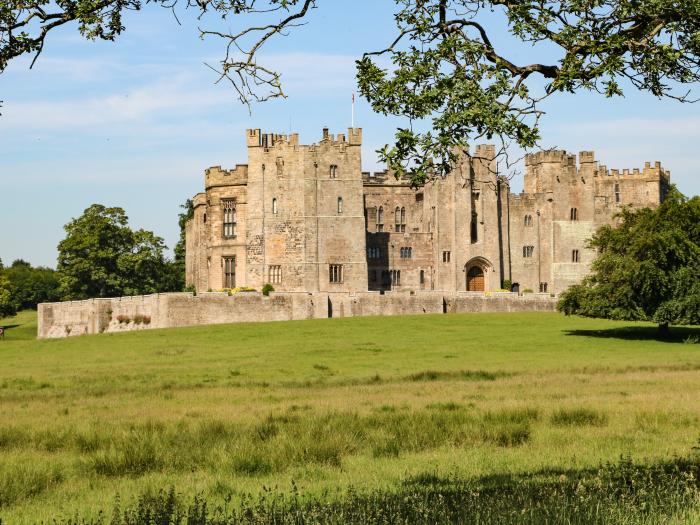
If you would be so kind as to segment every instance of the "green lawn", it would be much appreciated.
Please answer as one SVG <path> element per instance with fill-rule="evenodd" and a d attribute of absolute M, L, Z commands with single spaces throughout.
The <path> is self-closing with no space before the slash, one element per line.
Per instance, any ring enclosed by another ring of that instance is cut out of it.
<path fill-rule="evenodd" d="M 129 502 L 145 491 L 172 486 L 187 496 L 201 492 L 213 499 L 259 492 L 263 486 L 320 494 L 348 488 L 392 490 L 407 478 L 427 474 L 468 479 L 497 474 L 525 475 L 545 469 L 584 469 L 625 456 L 651 463 L 689 453 L 700 437 L 700 345 L 683 343 L 700 337 L 700 328 L 674 329 L 674 341 L 658 341 L 653 326 L 564 317 L 558 314 L 478 314 L 320 320 L 278 323 L 209 326 L 36 341 L 35 312 L 26 312 L 0 323 L 9 327 L 0 348 L 0 516 L 9 523 L 28 523 L 78 513 L 86 517 L 113 506 L 115 495 Z"/>

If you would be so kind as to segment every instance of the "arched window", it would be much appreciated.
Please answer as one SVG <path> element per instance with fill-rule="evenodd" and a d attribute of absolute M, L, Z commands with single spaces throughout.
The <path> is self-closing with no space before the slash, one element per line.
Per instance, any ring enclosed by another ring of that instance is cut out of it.
<path fill-rule="evenodd" d="M 376 231 L 379 232 L 383 232 L 384 228 L 383 219 L 383 207 L 381 206 L 377 209 L 376 220 Z"/>
<path fill-rule="evenodd" d="M 572 262 L 575 263 L 581 262 L 580 261 L 580 254 L 579 250 L 576 249 L 572 251 Z"/>
<path fill-rule="evenodd" d="M 578 212 L 577 208 L 571 208 L 570 215 L 570 219 L 573 221 L 577 221 L 578 219 Z"/>
<path fill-rule="evenodd" d="M 337 165 L 331 165 L 330 168 L 330 178 L 334 179 L 337 178 Z"/>
<path fill-rule="evenodd" d="M 405 208 L 401 208 L 397 206 L 395 210 L 395 232 L 405 232 L 405 227 L 406 227 L 405 223 L 406 215 Z"/>
<path fill-rule="evenodd" d="M 422 289 L 424 288 L 425 280 L 425 274 L 424 270 L 420 270 L 419 275 L 419 283 Z"/>
<path fill-rule="evenodd" d="M 223 215 L 223 236 L 226 238 L 232 238 L 236 236 L 236 203 L 234 199 L 222 199 Z"/>
<path fill-rule="evenodd" d="M 524 225 L 527 227 L 531 227 L 533 224 L 533 220 L 532 215 L 529 215 L 529 214 L 525 216 L 524 221 Z"/>
<path fill-rule="evenodd" d="M 533 256 L 534 252 L 534 246 L 523 246 L 523 257 L 526 258 L 530 258 Z"/>
<path fill-rule="evenodd" d="M 337 202 L 337 212 L 338 214 L 342 214 L 343 212 L 343 199 L 342 197 L 338 197 Z"/>
<path fill-rule="evenodd" d="M 277 200 L 278 199 L 274 198 L 272 200 L 272 212 L 273 214 L 277 214 L 278 212 L 278 205 Z"/>

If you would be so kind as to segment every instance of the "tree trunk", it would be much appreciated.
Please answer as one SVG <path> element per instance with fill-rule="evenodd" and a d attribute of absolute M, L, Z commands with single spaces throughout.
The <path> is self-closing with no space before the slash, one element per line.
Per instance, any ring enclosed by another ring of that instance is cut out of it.
<path fill-rule="evenodd" d="M 667 323 L 663 323 L 658 325 L 658 332 L 661 337 L 664 338 L 669 338 L 670 336 L 670 331 L 669 324 Z"/>

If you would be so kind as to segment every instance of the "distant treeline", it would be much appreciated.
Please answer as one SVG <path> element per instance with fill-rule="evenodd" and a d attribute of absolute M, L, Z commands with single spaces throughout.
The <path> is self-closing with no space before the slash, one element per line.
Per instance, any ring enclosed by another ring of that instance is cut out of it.
<path fill-rule="evenodd" d="M 164 255 L 167 248 L 162 238 L 149 231 L 141 229 L 135 230 L 129 226 L 127 217 L 123 209 L 94 204 L 85 210 L 81 216 L 65 225 L 66 237 L 58 244 L 58 260 L 56 270 L 43 266 L 33 267 L 29 262 L 19 259 L 6 268 L 0 259 L 0 317 L 13 315 L 19 310 L 33 308 L 43 302 L 147 294 L 161 292 L 181 291 L 185 284 L 185 225 L 192 213 L 192 203 L 188 200 L 182 207 L 185 211 L 179 215 L 180 238 L 174 249 L 175 254 L 172 260 Z"/>

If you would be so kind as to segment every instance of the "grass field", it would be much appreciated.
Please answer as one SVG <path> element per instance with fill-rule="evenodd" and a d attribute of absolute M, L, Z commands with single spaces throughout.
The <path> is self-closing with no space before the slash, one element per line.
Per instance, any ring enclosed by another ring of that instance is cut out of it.
<path fill-rule="evenodd" d="M 688 343 L 700 337 L 700 328 L 674 329 L 674 341 L 658 341 L 654 327 L 542 314 L 485 314 L 319 320 L 296 322 L 211 326 L 80 337 L 63 340 L 36 341 L 35 312 L 26 312 L 0 323 L 10 327 L 0 346 L 0 517 L 10 525 L 74 516 L 92 517 L 113 507 L 117 493 L 123 506 L 146 494 L 173 487 L 187 499 L 199 494 L 211 501 L 234 500 L 272 487 L 282 494 L 293 491 L 330 502 L 352 493 L 395 493 L 413 479 L 489 480 L 499 476 L 567 479 L 563 472 L 582 472 L 625 457 L 650 466 L 691 454 L 700 437 L 700 345 Z M 669 523 L 699 522 L 697 492 L 683 504 L 687 513 L 668 515 Z"/>

